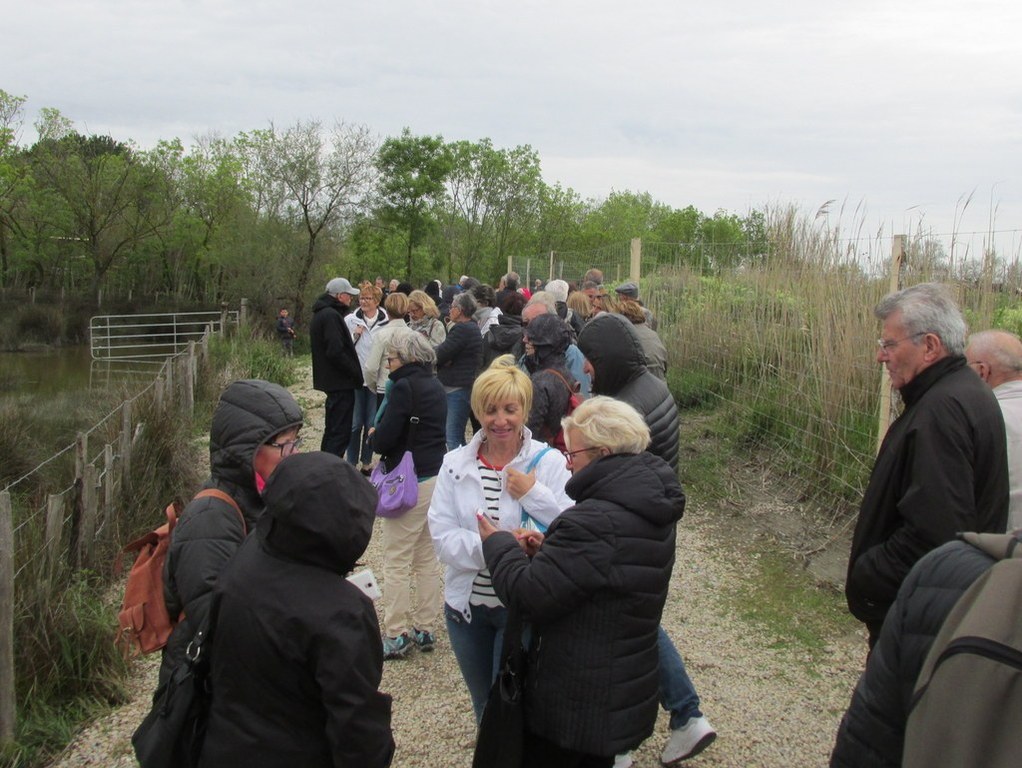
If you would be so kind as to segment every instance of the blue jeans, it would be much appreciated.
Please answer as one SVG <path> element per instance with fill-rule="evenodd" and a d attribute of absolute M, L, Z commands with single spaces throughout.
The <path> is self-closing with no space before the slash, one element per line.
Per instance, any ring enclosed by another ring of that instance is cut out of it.
<path fill-rule="evenodd" d="M 347 461 L 352 464 L 362 463 L 367 465 L 371 463 L 373 452 L 368 434 L 368 430 L 373 427 L 377 405 L 377 396 L 375 391 L 371 391 L 365 387 L 355 390 L 355 398 L 352 422 L 351 438 L 347 450 Z"/>
<path fill-rule="evenodd" d="M 468 623 L 462 613 L 455 610 L 445 603 L 444 612 L 448 637 L 470 694 L 474 711 L 478 725 L 491 687 L 499 669 L 507 611 L 505 607 L 490 608 L 476 605 L 471 606 L 472 621 Z"/>
<path fill-rule="evenodd" d="M 447 405 L 446 438 L 448 452 L 466 444 L 465 436 L 466 426 L 470 412 L 470 402 L 471 388 L 466 387 L 447 392 Z"/>
<path fill-rule="evenodd" d="M 670 713 L 670 729 L 681 728 L 691 717 L 701 717 L 700 700 L 688 675 L 681 657 L 671 640 L 662 627 L 658 627 L 659 676 L 660 680 L 660 697 L 663 708 Z"/>

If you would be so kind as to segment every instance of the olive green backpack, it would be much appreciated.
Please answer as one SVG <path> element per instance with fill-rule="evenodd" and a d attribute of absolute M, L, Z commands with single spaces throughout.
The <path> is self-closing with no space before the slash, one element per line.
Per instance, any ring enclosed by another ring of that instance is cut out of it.
<path fill-rule="evenodd" d="M 1022 530 L 1011 534 L 964 534 L 961 538 L 999 560 L 964 592 L 946 618 L 928 654 L 915 685 L 906 728 L 902 768 L 1005 768 L 1022 766 L 1022 737 L 1019 730 L 1022 719 L 1022 545 Z"/>

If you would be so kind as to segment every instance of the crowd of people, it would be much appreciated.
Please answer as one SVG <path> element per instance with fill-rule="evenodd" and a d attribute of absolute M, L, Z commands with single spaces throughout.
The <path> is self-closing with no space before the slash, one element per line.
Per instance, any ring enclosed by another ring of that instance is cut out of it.
<path fill-rule="evenodd" d="M 631 752 L 653 733 L 659 704 L 671 715 L 661 762 L 670 767 L 697 755 L 716 739 L 678 649 L 660 625 L 675 556 L 675 527 L 685 511 L 685 495 L 677 479 L 680 415 L 666 383 L 667 355 L 655 319 L 631 281 L 610 289 L 594 268 L 576 285 L 557 279 L 526 289 L 512 272 L 492 287 L 467 276 L 454 285 L 332 279 L 315 303 L 309 329 L 314 387 L 327 395 L 321 452 L 298 455 L 303 413 L 286 390 L 262 381 L 237 381 L 225 390 L 212 420 L 210 486 L 225 491 L 239 503 L 240 515 L 219 498 L 199 498 L 185 509 L 173 536 L 166 572 L 166 601 L 171 615 L 184 614 L 165 649 L 160 682 L 172 674 L 195 631 L 209 628 L 214 639 L 211 681 L 214 693 L 203 763 L 213 765 L 239 758 L 252 765 L 388 765 L 393 756 L 389 696 L 379 691 L 383 663 L 447 646 L 456 657 L 479 727 L 494 728 L 484 716 L 509 645 L 521 650 L 525 663 L 520 744 L 525 766 L 629 766 Z M 855 529 L 846 587 L 849 609 L 865 624 L 871 654 L 837 736 L 832 766 L 899 765 L 914 679 L 954 599 L 995 561 L 952 543 L 960 531 L 1005 532 L 1022 519 L 1022 450 L 1017 410 L 1022 382 L 1022 342 L 1010 334 L 989 331 L 966 339 L 965 322 L 945 287 L 926 283 L 890 295 L 875 309 L 882 326 L 877 355 L 906 406 L 881 445 Z M 418 497 L 407 513 L 382 520 L 382 631 L 369 599 L 343 579 L 369 545 L 377 496 L 369 477 L 377 462 L 389 471 L 411 452 Z M 277 326 L 285 354 L 292 353 L 293 325 L 283 312 Z"/>

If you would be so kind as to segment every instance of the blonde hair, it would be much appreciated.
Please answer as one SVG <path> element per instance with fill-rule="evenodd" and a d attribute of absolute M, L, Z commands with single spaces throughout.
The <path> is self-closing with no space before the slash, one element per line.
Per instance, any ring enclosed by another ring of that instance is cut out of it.
<path fill-rule="evenodd" d="M 409 301 L 409 297 L 402 293 L 398 292 L 389 293 L 384 302 L 384 307 L 389 317 L 396 318 L 400 318 L 407 314 Z"/>
<path fill-rule="evenodd" d="M 628 404 L 610 397 L 602 396 L 594 396 L 582 402 L 569 416 L 563 418 L 561 423 L 566 435 L 571 428 L 578 432 L 590 447 L 600 447 L 609 449 L 612 454 L 621 453 L 641 453 L 647 449 L 651 441 L 650 430 L 643 418 L 633 407 Z"/>
<path fill-rule="evenodd" d="M 378 304 L 382 301 L 382 290 L 373 283 L 364 280 L 359 286 L 360 292 L 360 296 L 368 296 L 374 300 Z"/>
<path fill-rule="evenodd" d="M 409 303 L 414 303 L 420 306 L 427 317 L 435 318 L 439 318 L 439 311 L 433 299 L 425 291 L 416 289 L 412 291 L 408 297 Z"/>
<path fill-rule="evenodd" d="M 573 291 L 568 295 L 566 303 L 570 309 L 584 320 L 591 316 L 593 311 L 591 302 L 588 296 L 582 291 Z"/>
<path fill-rule="evenodd" d="M 510 354 L 497 357 L 487 369 L 476 378 L 471 391 L 470 403 L 473 414 L 480 420 L 488 406 L 508 401 L 516 401 L 523 408 L 523 416 L 526 420 L 532 405 L 533 389 L 529 376 L 516 366 L 514 357 Z"/>

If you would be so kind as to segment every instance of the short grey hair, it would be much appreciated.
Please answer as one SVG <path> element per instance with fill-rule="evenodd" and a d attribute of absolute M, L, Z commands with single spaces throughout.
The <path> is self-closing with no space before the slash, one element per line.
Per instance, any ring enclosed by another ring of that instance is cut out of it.
<path fill-rule="evenodd" d="M 457 306 L 465 317 L 470 318 L 476 311 L 478 306 L 471 293 L 465 291 L 456 295 L 452 300 L 452 306 Z"/>
<path fill-rule="evenodd" d="M 566 302 L 569 291 L 569 287 L 566 281 L 559 279 L 555 279 L 547 283 L 544 290 L 552 295 L 557 302 Z"/>
<path fill-rule="evenodd" d="M 557 310 L 555 297 L 549 292 L 544 290 L 535 292 L 527 303 L 525 307 L 539 305 L 545 306 L 549 314 L 556 314 Z"/>
<path fill-rule="evenodd" d="M 1022 342 L 1016 334 L 1001 330 L 986 330 L 970 335 L 968 342 L 968 350 L 972 352 L 973 357 L 977 356 L 986 358 L 980 362 L 985 362 L 999 374 L 1013 374 L 1022 372 Z"/>
<path fill-rule="evenodd" d="M 964 355 L 967 325 L 948 288 L 938 283 L 923 283 L 886 295 L 874 310 L 875 316 L 883 322 L 896 312 L 901 312 L 901 321 L 913 344 L 919 345 L 919 336 L 929 333 L 939 336 L 949 355 Z"/>
<path fill-rule="evenodd" d="M 397 327 L 388 339 L 386 350 L 389 355 L 396 356 L 402 364 L 419 363 L 431 366 L 436 362 L 436 354 L 434 348 L 423 334 L 405 327 Z"/>
<path fill-rule="evenodd" d="M 623 453 L 637 454 L 645 451 L 651 443 L 650 429 L 641 415 L 631 405 L 607 396 L 594 396 L 580 403 L 571 414 L 563 419 L 561 423 L 566 434 L 569 429 L 577 430 L 591 447 L 601 447 L 609 449 L 612 454 Z"/>

